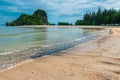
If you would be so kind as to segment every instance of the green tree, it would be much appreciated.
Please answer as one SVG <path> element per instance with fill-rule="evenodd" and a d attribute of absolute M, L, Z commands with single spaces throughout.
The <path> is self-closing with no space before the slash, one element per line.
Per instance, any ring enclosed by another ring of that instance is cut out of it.
<path fill-rule="evenodd" d="M 72 25 L 72 23 L 64 22 L 58 22 L 58 25 Z"/>
<path fill-rule="evenodd" d="M 96 13 L 94 11 L 91 16 L 91 25 L 95 25 L 96 21 Z"/>
<path fill-rule="evenodd" d="M 117 25 L 115 24 L 120 25 L 120 10 L 116 11 L 115 9 L 112 9 L 106 10 L 106 8 L 103 12 L 100 7 L 99 7 L 97 12 L 87 13 L 84 15 L 83 20 L 77 20 L 75 24 L 76 25 Z"/>
<path fill-rule="evenodd" d="M 102 14 L 100 6 L 99 8 L 96 15 L 96 25 L 101 25 L 102 23 Z"/>
<path fill-rule="evenodd" d="M 86 24 L 84 20 L 77 20 L 75 24 L 76 25 L 85 25 Z"/>
<path fill-rule="evenodd" d="M 90 14 L 86 13 L 84 16 L 84 19 L 85 25 L 90 25 L 90 18 L 91 20 Z"/>

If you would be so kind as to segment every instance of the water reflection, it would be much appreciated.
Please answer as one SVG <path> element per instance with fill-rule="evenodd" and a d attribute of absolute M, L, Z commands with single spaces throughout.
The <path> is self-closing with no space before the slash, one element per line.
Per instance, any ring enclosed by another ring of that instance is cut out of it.
<path fill-rule="evenodd" d="M 72 40 L 78 39 L 84 36 L 89 35 L 89 31 L 90 32 L 94 31 L 89 29 L 73 28 L 24 28 L 16 27 L 13 27 L 9 28 L 2 28 L 1 32 L 0 33 L 0 53 L 3 52 L 7 52 L 17 50 L 21 50 L 23 49 L 32 47 L 37 46 L 42 46 L 51 45 L 55 44 L 69 41 L 74 41 Z"/>
<path fill-rule="evenodd" d="M 28 30 L 23 36 L 22 35 L 20 39 L 21 41 L 19 42 L 25 45 L 35 46 L 38 45 L 43 45 L 47 42 L 45 42 L 47 39 L 47 28 L 27 28 Z"/>
<path fill-rule="evenodd" d="M 93 32 L 101 30 L 102 29 L 91 29 L 87 28 L 89 29 L 85 28 L 87 29 L 83 29 L 83 34 L 87 35 Z"/>
<path fill-rule="evenodd" d="M 37 28 L 33 28 L 34 30 L 33 38 L 35 42 L 37 42 L 43 45 L 46 43 L 47 37 L 47 28 L 39 28 L 41 29 Z"/>

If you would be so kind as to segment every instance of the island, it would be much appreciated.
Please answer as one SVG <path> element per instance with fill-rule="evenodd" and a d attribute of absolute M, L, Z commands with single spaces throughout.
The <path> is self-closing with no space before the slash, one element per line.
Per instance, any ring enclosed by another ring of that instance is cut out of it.
<path fill-rule="evenodd" d="M 43 10 L 39 9 L 37 10 L 31 15 L 25 14 L 21 14 L 20 17 L 19 17 L 15 20 L 11 22 L 6 22 L 6 26 L 17 26 L 30 25 L 45 25 L 49 24 L 47 16 L 47 13 Z"/>

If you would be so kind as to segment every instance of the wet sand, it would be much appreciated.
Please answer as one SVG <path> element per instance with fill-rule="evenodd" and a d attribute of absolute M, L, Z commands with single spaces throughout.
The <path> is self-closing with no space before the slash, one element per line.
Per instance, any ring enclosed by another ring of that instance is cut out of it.
<path fill-rule="evenodd" d="M 54 28 L 58 27 L 59 28 L 88 28 L 92 29 L 90 28 L 99 29 L 103 29 L 105 27 L 109 28 L 114 26 L 90 26 L 86 25 L 88 26 L 82 26 L 84 25 L 80 26 L 70 25 L 66 26 L 68 25 L 24 25 L 26 26 L 21 26 L 19 27 L 32 28 L 46 28 L 44 27 Z"/>
<path fill-rule="evenodd" d="M 80 45 L 70 49 L 66 50 L 60 52 L 55 55 L 50 55 L 44 56 L 33 61 L 27 62 L 8 70 L 6 70 L 2 72 L 0 72 L 0 80 L 120 80 L 120 28 L 110 28 L 110 34 L 107 36 L 98 40 Z"/>

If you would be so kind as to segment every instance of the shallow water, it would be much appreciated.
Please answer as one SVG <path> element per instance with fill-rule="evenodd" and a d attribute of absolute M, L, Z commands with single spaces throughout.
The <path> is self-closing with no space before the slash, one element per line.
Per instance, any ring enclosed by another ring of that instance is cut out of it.
<path fill-rule="evenodd" d="M 5 69 L 11 67 L 16 64 L 23 61 L 34 59 L 38 58 L 45 55 L 56 54 L 60 51 L 63 50 L 76 46 L 80 44 L 85 43 L 90 41 L 95 40 L 101 37 L 103 37 L 108 34 L 108 31 L 104 30 L 89 29 L 75 28 L 57 28 L 59 27 L 53 28 L 30 28 L 12 27 L 0 27 L 0 70 L 4 70 Z"/>
<path fill-rule="evenodd" d="M 97 30 L 93 30 L 78 28 L 57 28 L 59 27 L 53 28 L 29 28 L 13 27 L 0 27 L 0 54 L 4 54 L 12 52 L 19 50 L 21 50 L 33 47 L 37 47 L 37 46 L 41 47 L 53 45 L 61 43 L 65 43 L 70 42 L 77 40 L 81 40 L 87 36 L 93 35 L 91 34 L 95 31 Z"/>

